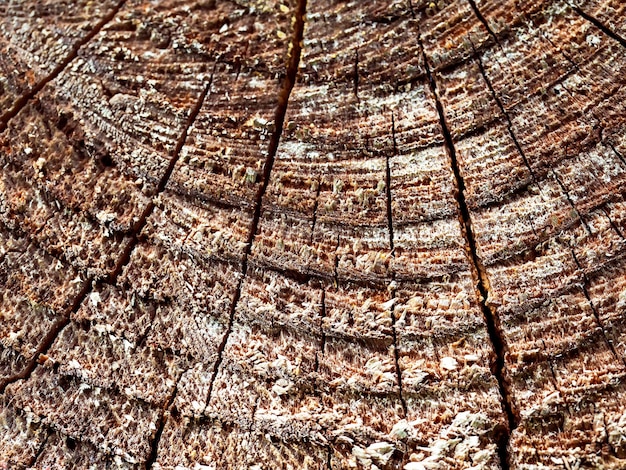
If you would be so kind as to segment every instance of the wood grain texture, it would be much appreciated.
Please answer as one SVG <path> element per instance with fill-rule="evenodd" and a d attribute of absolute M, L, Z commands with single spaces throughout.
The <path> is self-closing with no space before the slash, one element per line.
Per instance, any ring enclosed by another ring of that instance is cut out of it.
<path fill-rule="evenodd" d="M 10 0 L 0 7 L 0 468 L 259 469 L 618 469 L 626 467 L 626 191 L 625 91 L 626 7 L 618 0 L 524 2 L 481 0 L 232 0 L 197 0 L 76 2 Z"/>

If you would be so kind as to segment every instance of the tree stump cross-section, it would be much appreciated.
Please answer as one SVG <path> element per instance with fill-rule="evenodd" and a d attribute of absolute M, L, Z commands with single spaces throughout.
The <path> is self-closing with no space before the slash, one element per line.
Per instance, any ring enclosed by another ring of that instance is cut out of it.
<path fill-rule="evenodd" d="M 619 0 L 550 0 L 538 2 L 483 0 L 77 0 L 0 0 L 0 468 L 259 469 L 475 469 L 626 469 L 626 4 Z"/>

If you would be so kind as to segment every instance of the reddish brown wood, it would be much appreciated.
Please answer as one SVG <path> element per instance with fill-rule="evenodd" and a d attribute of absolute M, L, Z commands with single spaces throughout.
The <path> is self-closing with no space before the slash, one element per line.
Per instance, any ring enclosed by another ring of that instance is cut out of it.
<path fill-rule="evenodd" d="M 625 77 L 626 7 L 618 0 L 524 2 L 480 0 L 423 1 L 419 0 L 196 0 L 82 2 L 11 0 L 0 7 L 0 468 L 420 469 L 618 469 L 626 467 L 626 328 Z"/>

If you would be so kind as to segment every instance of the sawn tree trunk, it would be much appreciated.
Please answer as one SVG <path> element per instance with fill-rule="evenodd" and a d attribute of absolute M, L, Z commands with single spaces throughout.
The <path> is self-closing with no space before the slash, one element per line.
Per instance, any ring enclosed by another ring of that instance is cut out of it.
<path fill-rule="evenodd" d="M 626 4 L 620 0 L 371 0 L 0 0 L 0 468 L 297 469 L 626 469 L 626 112 Z"/>

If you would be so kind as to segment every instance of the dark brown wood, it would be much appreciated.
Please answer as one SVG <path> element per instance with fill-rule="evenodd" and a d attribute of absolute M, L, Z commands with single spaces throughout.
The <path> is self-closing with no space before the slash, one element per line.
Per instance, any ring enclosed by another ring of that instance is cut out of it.
<path fill-rule="evenodd" d="M 626 6 L 619 0 L 521 2 L 488 0 L 231 0 L 105 1 L 9 0 L 0 3 L 0 468 L 305 469 L 620 469 L 626 467 L 626 159 Z"/>

